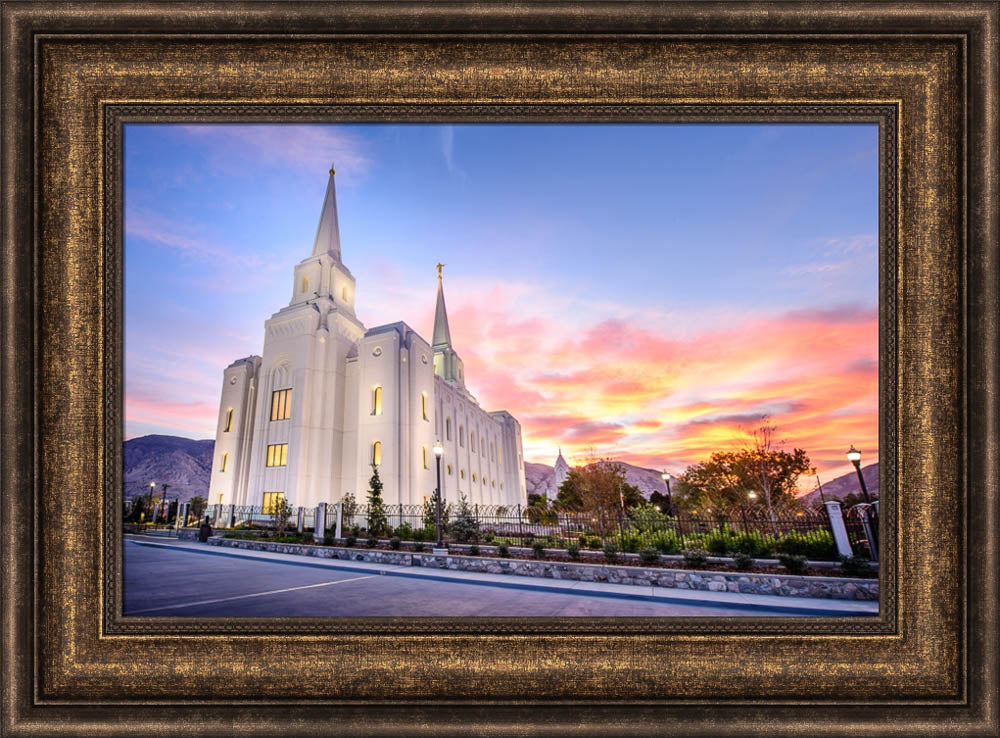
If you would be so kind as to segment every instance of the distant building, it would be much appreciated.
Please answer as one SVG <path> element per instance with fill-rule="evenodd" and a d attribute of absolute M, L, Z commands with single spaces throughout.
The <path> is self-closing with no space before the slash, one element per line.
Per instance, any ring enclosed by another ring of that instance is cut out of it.
<path fill-rule="evenodd" d="M 342 262 L 334 178 L 332 167 L 312 254 L 295 266 L 291 302 L 266 320 L 263 353 L 238 360 L 225 369 L 210 486 L 210 503 L 270 506 L 282 497 L 299 506 L 338 501 L 350 491 L 363 503 L 373 465 L 379 468 L 386 503 L 419 504 L 432 495 L 436 484 L 434 442 L 442 443 L 441 477 L 444 500 L 456 501 L 463 493 L 472 504 L 526 504 L 525 479 L 520 422 L 506 411 L 485 412 L 466 388 L 463 362 L 452 346 L 439 263 L 435 323 L 430 344 L 403 321 L 367 329 L 355 315 L 355 278 Z"/>
<path fill-rule="evenodd" d="M 554 465 L 554 492 L 557 494 L 563 482 L 565 481 L 569 474 L 570 468 L 563 456 L 560 449 Z"/>

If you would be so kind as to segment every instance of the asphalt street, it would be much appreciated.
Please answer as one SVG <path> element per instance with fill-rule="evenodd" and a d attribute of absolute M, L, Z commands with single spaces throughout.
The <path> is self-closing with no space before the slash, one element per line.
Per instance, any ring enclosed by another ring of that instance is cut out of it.
<path fill-rule="evenodd" d="M 372 570 L 340 570 L 296 556 L 283 560 L 259 560 L 228 555 L 214 547 L 178 548 L 128 538 L 124 544 L 124 616 L 246 617 L 401 616 L 594 616 L 786 616 L 790 613 L 777 608 L 728 607 L 722 602 L 665 603 L 615 596 L 533 590 L 527 577 L 503 586 L 485 583 L 426 580 Z"/>

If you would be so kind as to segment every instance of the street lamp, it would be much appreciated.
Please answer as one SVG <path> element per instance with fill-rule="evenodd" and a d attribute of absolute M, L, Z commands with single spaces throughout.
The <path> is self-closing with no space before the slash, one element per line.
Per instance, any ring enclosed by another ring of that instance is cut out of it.
<path fill-rule="evenodd" d="M 865 481 L 862 474 L 860 461 L 861 459 L 861 452 L 852 445 L 847 452 L 847 456 L 854 466 L 859 480 L 860 486 L 866 502 L 867 503 L 871 502 Z"/>
<path fill-rule="evenodd" d="M 664 470 L 661 475 L 661 476 L 665 483 L 667 493 L 668 509 L 668 515 L 673 516 L 674 512 L 670 482 L 670 474 Z"/>
<path fill-rule="evenodd" d="M 148 504 L 147 508 L 151 509 L 152 505 L 153 491 L 155 486 L 155 482 L 151 481 L 150 484 L 150 489 L 148 497 Z M 153 523 L 155 523 L 155 514 Z"/>
<path fill-rule="evenodd" d="M 442 513 L 441 506 L 441 461 L 444 451 L 443 447 L 439 441 L 434 444 L 433 450 L 436 458 L 437 483 L 436 496 L 436 522 L 438 538 L 437 545 L 438 549 L 443 548 L 443 544 L 441 518 Z"/>
<path fill-rule="evenodd" d="M 758 496 L 756 492 L 754 491 L 750 491 L 747 496 L 748 498 L 751 502 L 755 502 L 757 500 Z"/>

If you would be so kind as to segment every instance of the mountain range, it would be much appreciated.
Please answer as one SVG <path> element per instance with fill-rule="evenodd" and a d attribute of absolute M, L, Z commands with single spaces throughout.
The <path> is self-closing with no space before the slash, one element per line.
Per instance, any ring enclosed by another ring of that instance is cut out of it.
<path fill-rule="evenodd" d="M 198 494 L 207 500 L 214 446 L 214 440 L 197 440 L 165 435 L 149 435 L 130 439 L 124 443 L 124 494 L 126 498 L 148 493 L 150 481 L 157 483 L 156 496 L 160 495 L 160 484 L 169 483 L 168 498 L 186 501 Z M 526 490 L 528 494 L 548 493 L 551 500 L 556 495 L 553 466 L 525 461 Z M 637 487 L 647 499 L 653 491 L 666 492 L 660 471 L 622 463 L 626 470 L 626 482 Z M 826 499 L 840 499 L 859 490 L 856 474 L 852 471 L 823 484 L 823 494 Z M 869 492 L 873 497 L 878 495 L 878 462 L 861 469 Z M 799 497 L 810 506 L 821 497 L 816 490 Z"/>

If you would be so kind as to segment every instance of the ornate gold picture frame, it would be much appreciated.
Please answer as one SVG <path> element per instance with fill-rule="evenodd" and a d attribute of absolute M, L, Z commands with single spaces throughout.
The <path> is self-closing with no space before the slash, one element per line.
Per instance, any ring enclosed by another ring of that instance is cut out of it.
<path fill-rule="evenodd" d="M 513 7 L 458 3 L 200 4 L 69 5 L 3 3 L 4 344 L 3 463 L 3 734 L 361 734 L 589 733 L 775 735 L 824 730 L 977 735 L 997 732 L 997 99 L 997 5 L 539 3 Z M 121 130 L 127 121 L 724 121 L 729 120 L 876 121 L 880 128 L 880 445 L 884 538 L 878 618 L 677 619 L 252 619 L 125 618 L 121 614 Z"/>

